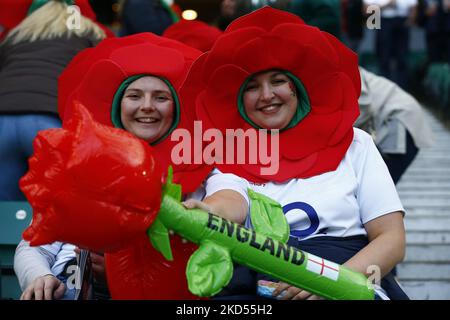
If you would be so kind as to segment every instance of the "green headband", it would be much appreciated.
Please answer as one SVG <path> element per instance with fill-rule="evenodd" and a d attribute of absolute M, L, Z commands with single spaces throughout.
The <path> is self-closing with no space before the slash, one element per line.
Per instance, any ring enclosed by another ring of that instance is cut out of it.
<path fill-rule="evenodd" d="M 295 126 L 310 112 L 311 108 L 309 98 L 307 94 L 306 90 L 302 83 L 296 76 L 291 73 L 287 71 L 281 70 L 272 70 L 275 71 L 279 71 L 289 77 L 293 82 L 296 88 L 296 92 L 298 97 L 298 102 L 297 109 L 295 114 L 289 123 L 286 127 L 280 130 L 280 132 Z M 248 123 L 253 127 L 258 129 L 262 129 L 249 118 L 245 111 L 243 99 L 243 95 L 248 82 L 252 79 L 254 75 L 250 75 L 244 82 L 239 91 L 238 98 L 238 109 L 240 114 L 244 119 Z"/>
<path fill-rule="evenodd" d="M 32 14 L 32 13 L 40 8 L 49 2 L 54 0 L 33 0 L 33 1 L 29 9 L 27 14 L 28 16 Z M 74 5 L 74 1 L 72 0 L 62 0 L 59 2 L 63 2 L 67 4 L 68 5 Z"/>
<path fill-rule="evenodd" d="M 121 102 L 124 95 L 125 91 L 131 83 L 143 77 L 148 76 L 155 76 L 147 74 L 138 75 L 132 76 L 123 81 L 116 92 L 113 99 L 112 106 L 111 114 L 111 118 L 113 125 L 117 128 L 125 129 L 122 123 L 121 118 Z M 175 108 L 174 120 L 169 130 L 160 138 L 156 141 L 150 144 L 153 146 L 159 143 L 169 136 L 178 125 L 180 120 L 180 107 L 178 98 L 175 90 L 168 80 L 160 77 L 156 77 L 161 80 L 168 86 L 171 93 L 173 97 Z"/>

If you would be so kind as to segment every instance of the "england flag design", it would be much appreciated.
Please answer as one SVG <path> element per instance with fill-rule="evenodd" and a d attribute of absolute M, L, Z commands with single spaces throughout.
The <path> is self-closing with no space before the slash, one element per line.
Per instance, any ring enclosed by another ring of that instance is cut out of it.
<path fill-rule="evenodd" d="M 326 277 L 335 281 L 337 281 L 337 280 L 339 276 L 339 265 L 337 264 L 311 254 L 308 254 L 308 259 L 306 267 L 307 270 Z"/>

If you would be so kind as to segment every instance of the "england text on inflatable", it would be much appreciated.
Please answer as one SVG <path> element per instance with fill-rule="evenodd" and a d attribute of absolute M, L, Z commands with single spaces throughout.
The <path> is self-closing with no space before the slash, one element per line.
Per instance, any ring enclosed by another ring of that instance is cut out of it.
<path fill-rule="evenodd" d="M 113 252 L 119 250 L 147 231 L 152 245 L 168 259 L 172 259 L 168 231 L 172 230 L 189 240 L 198 244 L 199 248 L 191 257 L 187 266 L 186 275 L 190 291 L 197 296 L 210 296 L 219 292 L 231 279 L 233 268 L 233 261 L 329 299 L 373 299 L 374 292 L 364 275 L 344 267 L 286 245 L 288 230 L 285 224 L 280 224 L 276 232 L 262 234 L 198 209 L 186 210 L 180 202 L 182 187 L 172 184 L 170 172 L 165 184 L 162 183 L 162 173 L 152 154 L 152 149 L 143 141 L 122 130 L 105 126 L 95 122 L 83 106 L 77 104 L 73 119 L 61 129 L 51 129 L 40 132 L 34 143 L 35 152 L 30 161 L 30 170 L 22 179 L 20 184 L 33 208 L 34 216 L 32 224 L 24 233 L 24 238 L 34 246 L 59 240 L 102 252 Z M 281 213 L 281 208 L 278 203 L 261 195 L 249 192 L 252 203 L 252 210 Z M 256 230 L 264 230 L 259 225 Z"/>

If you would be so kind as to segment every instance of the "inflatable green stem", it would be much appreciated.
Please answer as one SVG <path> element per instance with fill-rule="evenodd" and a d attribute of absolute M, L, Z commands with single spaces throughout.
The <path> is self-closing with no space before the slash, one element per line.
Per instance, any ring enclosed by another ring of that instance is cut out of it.
<path fill-rule="evenodd" d="M 251 230 L 243 226 L 198 209 L 185 209 L 181 203 L 181 187 L 172 183 L 172 174 L 169 169 L 169 175 L 165 186 L 159 215 L 148 231 L 152 245 L 168 259 L 172 260 L 168 230 L 172 230 L 184 238 L 199 245 L 198 249 L 189 260 L 186 272 L 189 289 L 193 294 L 200 296 L 211 296 L 217 294 L 230 281 L 233 271 L 233 261 L 257 271 L 263 273 L 327 299 L 374 299 L 374 290 L 364 275 L 310 254 L 285 244 L 289 235 L 289 229 L 284 217 L 281 206 L 273 200 L 262 195 L 249 190 L 249 197 L 251 201 L 251 217 L 255 230 Z"/>

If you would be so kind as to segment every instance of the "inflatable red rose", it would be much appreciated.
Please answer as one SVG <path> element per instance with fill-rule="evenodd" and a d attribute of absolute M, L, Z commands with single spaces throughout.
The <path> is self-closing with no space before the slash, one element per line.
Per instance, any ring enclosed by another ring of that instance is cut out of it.
<path fill-rule="evenodd" d="M 33 221 L 23 234 L 25 240 L 30 241 L 30 245 L 39 245 L 59 241 L 73 243 L 100 252 L 112 252 L 125 247 L 148 229 L 158 213 L 161 199 L 162 171 L 152 155 L 152 149 L 147 143 L 120 129 L 113 128 L 94 122 L 88 111 L 80 104 L 76 104 L 72 120 L 65 122 L 62 129 L 50 129 L 39 132 L 34 142 L 34 154 L 29 161 L 29 172 L 20 180 L 20 186 L 33 208 Z M 133 192 L 123 192 L 132 188 Z"/>

